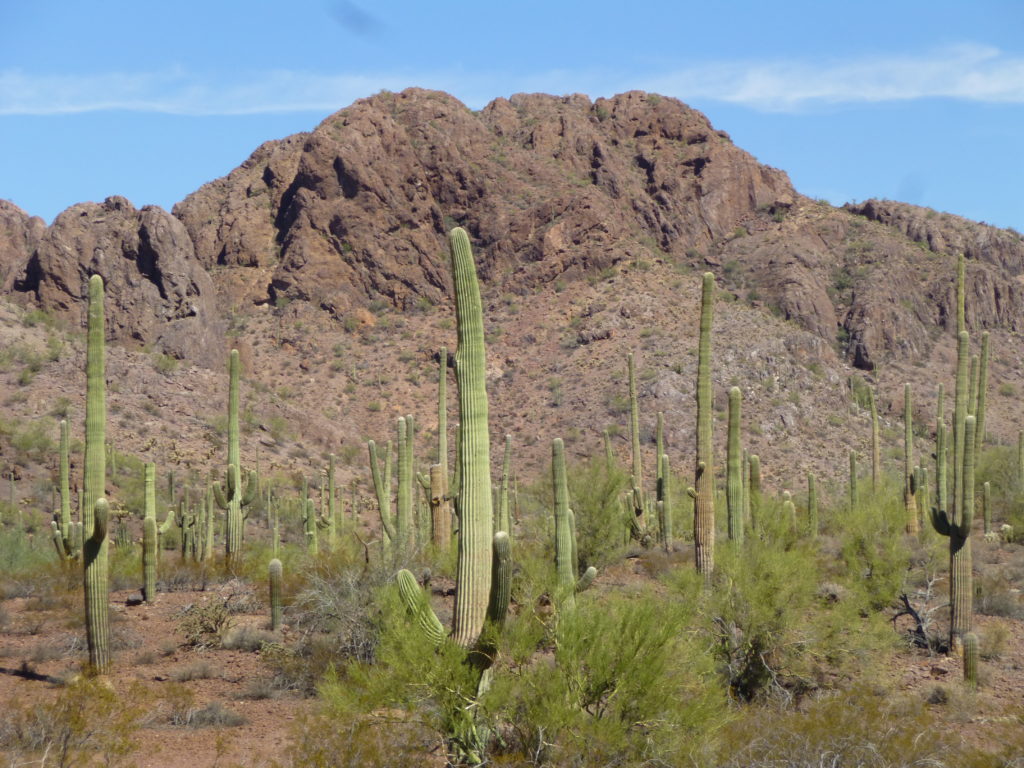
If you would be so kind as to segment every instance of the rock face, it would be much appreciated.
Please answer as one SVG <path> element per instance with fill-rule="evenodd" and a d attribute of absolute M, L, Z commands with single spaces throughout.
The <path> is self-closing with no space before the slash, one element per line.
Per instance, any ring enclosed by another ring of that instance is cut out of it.
<path fill-rule="evenodd" d="M 265 143 L 233 172 L 200 188 L 174 207 L 173 216 L 154 207 L 137 211 L 123 198 L 72 206 L 49 227 L 0 200 L 0 290 L 28 293 L 45 309 L 80 316 L 86 277 L 98 269 L 107 279 L 113 337 L 149 344 L 197 362 L 222 365 L 222 320 L 229 311 L 243 316 L 256 306 L 295 300 L 363 325 L 375 304 L 403 310 L 445 300 L 449 292 L 446 231 L 458 223 L 471 232 L 482 278 L 497 295 L 528 295 L 547 284 L 563 289 L 580 280 L 601 281 L 620 269 L 668 264 L 682 271 L 712 269 L 727 290 L 808 330 L 868 371 L 887 358 L 922 359 L 953 318 L 955 255 L 968 255 L 968 326 L 1024 330 L 1024 243 L 1019 234 L 905 204 L 873 200 L 836 209 L 796 194 L 784 172 L 760 165 L 698 112 L 673 99 L 633 91 L 608 99 L 521 94 L 496 100 L 477 113 L 445 93 L 411 89 L 365 98 L 330 116 L 312 131 Z M 613 338 L 614 324 L 607 317 L 576 334 L 580 344 Z"/>
<path fill-rule="evenodd" d="M 483 276 L 524 293 L 537 283 L 597 272 L 619 261 L 658 252 L 683 257 L 688 249 L 705 247 L 754 211 L 789 207 L 796 197 L 784 172 L 764 167 L 712 128 L 704 116 L 677 101 L 635 92 L 593 102 L 583 96 L 520 95 L 494 101 L 478 114 L 444 93 L 412 89 L 362 100 L 328 118 L 311 133 L 263 145 L 246 163 L 227 177 L 207 185 L 176 206 L 173 212 L 185 223 L 203 264 L 256 265 L 274 268 L 268 287 L 248 297 L 255 302 L 283 297 L 308 300 L 340 315 L 370 299 L 384 299 L 400 308 L 422 299 L 436 301 L 446 292 L 447 274 L 444 233 L 455 222 L 467 227 L 477 241 Z"/>
<path fill-rule="evenodd" d="M 0 293 L 6 293 L 10 291 L 17 276 L 23 272 L 27 263 L 46 227 L 41 218 L 30 216 L 15 205 L 5 200 L 0 200 Z"/>
<path fill-rule="evenodd" d="M 80 203 L 62 212 L 40 238 L 13 288 L 33 294 L 41 308 L 78 319 L 84 311 L 87 281 L 90 275 L 99 273 L 105 280 L 108 336 L 112 339 L 152 344 L 156 350 L 208 366 L 223 360 L 223 323 L 216 308 L 214 286 L 210 275 L 195 258 L 192 242 L 180 221 L 158 207 L 148 206 L 138 211 L 124 197 L 110 197 L 101 204 Z"/>

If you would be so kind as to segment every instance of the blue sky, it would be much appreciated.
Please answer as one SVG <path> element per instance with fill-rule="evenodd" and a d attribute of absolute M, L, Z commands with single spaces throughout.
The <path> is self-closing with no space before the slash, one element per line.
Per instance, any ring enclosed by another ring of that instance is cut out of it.
<path fill-rule="evenodd" d="M 376 91 L 416 86 L 447 90 L 475 109 L 495 97 L 527 90 L 605 96 L 637 88 L 677 97 L 701 110 L 759 160 L 787 171 L 800 192 L 836 203 L 875 197 L 905 200 L 1024 231 L 1024 2 L 894 0 L 852 2 L 633 2 L 522 0 L 502 3 L 393 0 L 297 0 L 270 2 L 111 0 L 0 0 L 0 196 L 47 220 L 75 202 L 122 194 L 138 205 L 153 203 L 169 208 L 191 191 L 238 166 L 261 142 L 313 127 L 328 114 Z"/>

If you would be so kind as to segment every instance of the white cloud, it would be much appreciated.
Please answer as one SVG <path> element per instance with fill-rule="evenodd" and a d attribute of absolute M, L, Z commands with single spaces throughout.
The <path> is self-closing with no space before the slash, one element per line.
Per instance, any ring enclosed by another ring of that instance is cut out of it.
<path fill-rule="evenodd" d="M 328 112 L 382 89 L 398 90 L 415 83 L 452 92 L 475 107 L 496 95 L 522 90 L 579 91 L 608 95 L 634 86 L 687 99 L 705 98 L 740 104 L 764 111 L 793 111 L 814 105 L 898 101 L 926 98 L 944 98 L 1001 103 L 1024 103 L 1024 57 L 1007 54 L 993 47 L 967 44 L 916 55 L 882 55 L 834 61 L 791 60 L 714 62 L 663 73 L 629 77 L 628 85 L 620 76 L 608 76 L 592 71 L 557 71 L 512 75 L 487 71 L 354 74 L 327 74 L 298 71 L 250 72 L 225 83 L 180 69 L 155 72 L 78 75 L 38 75 L 15 69 L 0 71 L 0 115 L 38 115 L 79 113 L 114 109 L 193 115 L 219 115 L 309 111 Z"/>
<path fill-rule="evenodd" d="M 646 88 L 677 95 L 683 99 L 699 97 L 741 104 L 766 111 L 790 111 L 817 104 L 848 104 L 940 98 L 1002 103 L 1024 103 L 1024 57 L 1008 55 L 995 48 L 977 45 L 960 45 L 916 56 L 908 55 L 873 56 L 840 61 L 729 62 L 682 69 L 647 82 Z"/>

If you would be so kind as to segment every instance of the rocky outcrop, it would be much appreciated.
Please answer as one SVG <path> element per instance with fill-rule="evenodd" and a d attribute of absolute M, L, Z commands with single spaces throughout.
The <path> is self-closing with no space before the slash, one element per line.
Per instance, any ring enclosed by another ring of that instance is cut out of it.
<path fill-rule="evenodd" d="M 5 293 L 11 290 L 15 280 L 24 270 L 29 259 L 46 228 L 42 218 L 30 216 L 11 202 L 0 199 L 0 293 Z"/>
<path fill-rule="evenodd" d="M 484 283 L 494 293 L 528 295 L 548 283 L 564 288 L 579 279 L 604 280 L 621 268 L 667 263 L 681 270 L 711 268 L 729 291 L 810 331 L 868 371 L 888 357 L 922 359 L 936 340 L 935 328 L 951 329 L 955 254 L 966 253 L 968 327 L 1022 330 L 1024 319 L 1024 243 L 1019 234 L 911 205 L 873 200 L 839 209 L 798 196 L 784 172 L 761 165 L 698 112 L 676 100 L 636 91 L 592 102 L 587 96 L 526 94 L 496 99 L 477 113 L 442 92 L 411 89 L 362 99 L 330 116 L 312 131 L 266 142 L 232 173 L 201 188 L 174 207 L 173 216 L 153 207 L 137 211 L 124 198 L 73 206 L 49 227 L 0 201 L 0 288 L 31 292 L 45 309 L 80 315 L 85 278 L 96 269 L 108 277 L 113 334 L 201 362 L 221 363 L 220 328 L 227 312 L 246 314 L 253 305 L 297 300 L 360 324 L 385 302 L 400 310 L 445 301 L 449 290 L 445 234 L 456 222 L 470 230 Z M 613 317 L 594 315 L 575 335 L 581 345 L 607 341 L 617 332 Z"/>
<path fill-rule="evenodd" d="M 583 96 L 520 95 L 495 101 L 476 114 L 448 94 L 412 89 L 397 94 L 385 93 L 360 101 L 328 118 L 312 132 L 262 146 L 240 169 L 191 195 L 173 209 L 189 230 L 203 264 L 273 266 L 267 290 L 250 295 L 252 302 L 284 297 L 307 300 L 340 314 L 380 297 L 401 308 L 423 299 L 434 302 L 447 292 L 444 232 L 456 222 L 469 228 L 481 253 L 482 276 L 522 293 L 541 282 L 598 272 L 620 260 L 669 254 L 679 258 L 723 235 L 754 210 L 788 208 L 796 197 L 784 172 L 761 166 L 698 113 L 677 101 L 635 92 L 593 102 Z"/>
<path fill-rule="evenodd" d="M 953 255 L 964 254 L 967 259 L 996 266 L 1014 275 L 1024 274 L 1024 240 L 1019 233 L 976 222 L 957 216 L 910 204 L 884 200 L 871 199 L 861 203 L 844 205 L 846 210 L 892 227 L 910 239 L 925 246 L 933 252 Z"/>
<path fill-rule="evenodd" d="M 87 280 L 93 274 L 100 274 L 105 280 L 108 338 L 151 345 L 159 351 L 208 366 L 222 361 L 224 324 L 216 308 L 213 280 L 196 259 L 191 241 L 182 223 L 162 209 L 151 205 L 137 211 L 124 197 L 110 197 L 101 204 L 83 202 L 63 211 L 43 234 L 14 285 L 15 290 L 32 293 L 41 308 L 80 320 L 84 312 Z"/>

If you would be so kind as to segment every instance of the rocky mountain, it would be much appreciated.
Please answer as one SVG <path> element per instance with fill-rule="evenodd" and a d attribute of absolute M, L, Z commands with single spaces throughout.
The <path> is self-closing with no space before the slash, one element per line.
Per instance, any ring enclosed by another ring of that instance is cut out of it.
<path fill-rule="evenodd" d="M 192 193 L 169 213 L 151 205 L 138 211 L 124 198 L 74 205 L 49 226 L 0 200 L 0 289 L 10 302 L 43 310 L 74 327 L 81 322 L 87 276 L 98 271 L 107 279 L 109 336 L 130 351 L 157 352 L 219 373 L 227 347 L 242 350 L 260 428 L 253 434 L 287 467 L 309 459 L 284 447 L 304 434 L 318 435 L 316 450 L 360 449 L 364 437 L 384 434 L 393 415 L 414 409 L 430 432 L 437 349 L 453 345 L 445 232 L 456 223 L 469 229 L 476 248 L 488 307 L 496 430 L 516 432 L 538 463 L 551 430 L 581 430 L 578 453 L 593 447 L 602 428 L 620 420 L 623 356 L 636 349 L 642 360 L 645 423 L 660 409 L 676 418 L 672 439 L 682 451 L 690 451 L 696 275 L 710 268 L 723 288 L 716 323 L 720 395 L 734 382 L 742 385 L 753 441 L 794 455 L 799 465 L 839 474 L 832 460 L 867 437 L 842 423 L 823 428 L 820 414 L 849 410 L 849 377 L 867 377 L 897 419 L 903 379 L 921 385 L 921 419 L 934 420 L 934 383 L 949 376 L 956 253 L 967 254 L 968 327 L 994 332 L 993 378 L 1008 392 L 1024 384 L 1017 357 L 1024 306 L 1024 242 L 1019 234 L 901 203 L 873 200 L 838 208 L 800 196 L 783 171 L 761 165 L 695 110 L 673 99 L 637 92 L 592 101 L 584 96 L 515 95 L 474 113 L 448 94 L 412 89 L 359 100 L 306 133 L 264 143 L 239 168 Z M 178 417 L 176 449 L 196 443 L 210 417 Z M 1021 424 L 1008 395 L 991 427 L 1007 440 Z M 125 437 L 138 450 L 162 451 L 165 441 Z M 221 395 L 196 396 L 196 408 L 217 410 Z M 181 370 L 165 372 L 166 388 L 180 387 Z M 290 429 L 272 428 L 282 418 Z"/>

